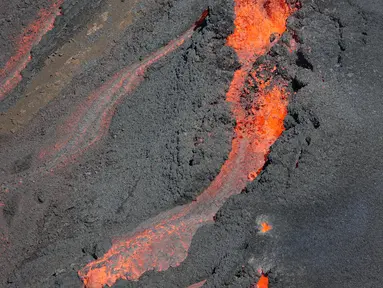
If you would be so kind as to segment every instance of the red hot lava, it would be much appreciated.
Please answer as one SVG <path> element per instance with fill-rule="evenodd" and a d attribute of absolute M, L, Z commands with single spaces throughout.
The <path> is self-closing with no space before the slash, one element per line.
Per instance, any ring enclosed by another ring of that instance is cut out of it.
<path fill-rule="evenodd" d="M 260 232 L 263 233 L 270 232 L 268 231 L 272 230 L 272 226 L 266 222 L 261 222 L 260 225 Z"/>
<path fill-rule="evenodd" d="M 269 286 L 269 280 L 267 275 L 266 277 L 266 275 L 262 273 L 261 277 L 260 278 L 257 283 L 258 284 L 253 285 L 252 288 L 268 288 Z"/>
<path fill-rule="evenodd" d="M 293 10 L 284 0 L 261 0 L 257 1 L 243 0 L 235 0 L 235 32 L 227 38 L 227 44 L 236 50 L 242 67 L 236 71 L 227 95 L 227 100 L 230 104 L 237 123 L 235 130 L 236 136 L 232 142 L 232 149 L 219 174 L 205 191 L 192 203 L 174 208 L 151 219 L 138 226 L 135 231 L 114 242 L 111 248 L 103 257 L 92 262 L 79 271 L 79 275 L 83 281 L 86 287 L 102 287 L 106 285 L 112 285 L 119 279 L 138 280 L 143 273 L 150 270 L 164 271 L 170 267 L 175 267 L 185 260 L 193 236 L 199 227 L 207 223 L 211 223 L 215 214 L 229 197 L 240 192 L 250 180 L 254 179 L 262 168 L 270 147 L 284 130 L 283 121 L 287 112 L 287 93 L 281 84 L 271 78 L 261 77 L 263 69 L 268 69 L 271 75 L 275 67 L 261 67 L 252 75 L 253 83 L 257 88 L 257 93 L 254 93 L 250 109 L 241 103 L 241 97 L 245 92 L 245 83 L 253 64 L 257 57 L 266 53 L 274 42 L 270 44 L 270 35 L 275 34 L 276 38 L 284 32 L 286 20 Z"/>
<path fill-rule="evenodd" d="M 15 88 L 22 78 L 21 72 L 31 60 L 31 51 L 33 46 L 40 42 L 42 38 L 48 31 L 52 30 L 57 15 L 60 15 L 60 6 L 64 0 L 56 0 L 48 9 L 41 9 L 36 20 L 29 24 L 17 41 L 16 52 L 8 61 L 2 69 L 0 69 L 0 101 L 3 100 L 8 93 Z"/>

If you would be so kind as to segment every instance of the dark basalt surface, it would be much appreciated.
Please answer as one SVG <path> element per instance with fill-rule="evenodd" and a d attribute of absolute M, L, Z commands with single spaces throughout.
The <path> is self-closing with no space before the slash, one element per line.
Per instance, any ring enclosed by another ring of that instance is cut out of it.
<path fill-rule="evenodd" d="M 260 176 L 240 195 L 232 197 L 218 213 L 215 224 L 200 229 L 194 238 L 188 259 L 179 267 L 160 273 L 150 272 L 143 276 L 139 283 L 121 281 L 115 287 L 183 287 L 207 278 L 204 287 L 249 287 L 259 279 L 261 269 L 268 274 L 270 282 L 269 287 L 380 287 L 383 281 L 382 276 L 383 202 L 381 173 L 383 169 L 382 114 L 382 62 L 379 49 L 383 42 L 382 5 L 372 1 L 303 1 L 303 8 L 288 20 L 289 30 L 301 44 L 295 56 L 289 56 L 280 46 L 276 46 L 267 58 L 286 67 L 283 73 L 296 91 L 291 100 L 288 115 L 285 120 L 286 131 L 272 147 L 268 160 Z M 268 219 L 273 226 L 272 231 L 262 235 L 257 229 L 257 222 L 259 218 Z"/>
<path fill-rule="evenodd" d="M 76 272 L 90 261 L 102 256 L 109 247 L 112 238 L 127 233 L 143 221 L 163 211 L 192 200 L 214 179 L 229 152 L 234 124 L 225 100 L 225 94 L 237 65 L 234 53 L 225 45 L 225 39 L 233 30 L 233 1 L 178 1 L 163 0 L 159 1 L 141 1 L 140 20 L 131 25 L 109 53 L 92 63 L 74 78 L 55 101 L 48 105 L 24 131 L 0 140 L 0 169 L 1 199 L 5 204 L 2 220 L 8 229 L 9 240 L 0 245 L 0 287 L 82 287 Z M 162 272 L 146 272 L 138 282 L 120 281 L 114 287 L 182 287 L 207 279 L 205 287 L 248 287 L 257 281 L 260 269 L 269 274 L 270 287 L 381 287 L 383 280 L 383 179 L 383 113 L 383 66 L 380 48 L 383 44 L 383 5 L 376 0 L 316 0 L 303 2 L 303 8 L 288 19 L 288 32 L 264 59 L 254 64 L 254 69 L 264 60 L 275 62 L 293 91 L 285 121 L 286 130 L 273 146 L 263 171 L 240 195 L 231 197 L 218 213 L 214 224 L 200 228 L 193 239 L 188 258 L 178 267 Z M 32 173 L 37 166 L 36 155 L 42 145 L 54 135 L 55 128 L 72 107 L 116 72 L 161 47 L 191 26 L 208 4 L 211 10 L 207 26 L 197 32 L 180 48 L 151 67 L 140 87 L 125 99 L 117 110 L 105 139 L 69 167 L 44 177 L 35 177 Z M 102 1 L 66 2 L 68 9 L 75 9 L 59 17 L 72 17 L 67 31 L 58 24 L 34 50 L 34 55 L 40 55 L 28 67 L 32 78 L 44 59 L 89 20 L 93 11 L 102 11 Z M 24 8 L 31 12 L 11 14 L 15 22 L 32 18 L 40 6 L 34 4 Z M 22 94 L 23 82 L 0 107 L 5 110 Z M 257 222 L 263 216 L 274 228 L 266 234 L 258 233 Z M 290 54 L 282 42 L 293 36 L 299 43 L 298 51 Z M 1 64 L 13 47 L 7 46 L 1 56 Z M 23 178 L 21 186 L 13 184 Z"/>
<path fill-rule="evenodd" d="M 218 173 L 229 152 L 234 124 L 225 100 L 225 94 L 237 65 L 233 51 L 224 46 L 226 37 L 232 32 L 232 1 L 210 2 L 211 10 L 207 26 L 195 32 L 193 37 L 176 50 L 151 67 L 145 76 L 145 81 L 118 106 L 107 136 L 75 163 L 50 175 L 42 176 L 34 173 L 40 164 L 36 157 L 40 149 L 55 139 L 57 126 L 62 123 L 69 111 L 77 104 L 119 70 L 140 61 L 141 57 L 151 54 L 188 29 L 208 6 L 204 1 L 157 1 L 155 5 L 150 1 L 141 1 L 138 18 L 115 44 L 110 52 L 86 65 L 84 70 L 78 74 L 53 102 L 40 112 L 28 127 L 21 132 L 3 137 L 1 157 L 4 161 L 2 165 L 1 184 L 10 192 L 0 194 L 4 203 L 3 218 L 9 234 L 8 241 L 1 244 L 4 252 L 0 260 L 2 285 L 8 287 L 82 287 L 76 272 L 92 259 L 99 257 L 108 249 L 113 238 L 128 233 L 143 221 L 165 210 L 193 200 L 211 181 Z M 59 37 L 55 27 L 51 32 L 51 37 Z M 15 184 L 15 179 L 22 179 L 22 183 Z M 24 96 L 11 94 L 10 98 Z M 48 42 L 61 42 L 56 39 Z"/>

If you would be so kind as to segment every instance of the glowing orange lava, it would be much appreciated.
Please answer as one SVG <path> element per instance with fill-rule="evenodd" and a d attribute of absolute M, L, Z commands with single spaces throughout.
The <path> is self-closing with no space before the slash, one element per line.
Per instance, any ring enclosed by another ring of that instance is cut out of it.
<path fill-rule="evenodd" d="M 268 276 L 267 276 L 263 274 L 262 274 L 256 286 L 256 288 L 268 288 L 269 281 Z"/>
<path fill-rule="evenodd" d="M 272 226 L 270 225 L 266 222 L 261 222 L 261 227 L 260 229 L 261 233 L 265 233 L 271 230 L 272 230 Z"/>
<path fill-rule="evenodd" d="M 235 28 L 234 33 L 228 37 L 227 44 L 233 48 L 234 48 L 242 65 L 248 64 L 252 64 L 257 57 L 265 53 L 270 46 L 270 36 L 274 34 L 277 36 L 282 34 L 285 30 L 286 19 L 290 15 L 291 10 L 284 0 L 235 0 L 235 13 L 236 17 L 234 22 Z"/>
<path fill-rule="evenodd" d="M 56 0 L 48 9 L 41 9 L 36 20 L 31 23 L 24 31 L 23 35 L 17 40 L 16 53 L 8 60 L 3 69 L 0 69 L 0 101 L 5 98 L 6 94 L 13 90 L 22 79 L 21 72 L 31 60 L 31 56 L 30 54 L 32 47 L 38 43 L 47 32 L 53 29 L 53 26 L 56 16 L 60 14 L 60 6 L 64 0 Z"/>
<path fill-rule="evenodd" d="M 252 72 L 252 66 L 257 57 L 266 53 L 275 42 L 270 43 L 270 35 L 274 35 L 276 39 L 285 31 L 285 23 L 287 18 L 293 11 L 284 0 L 235 0 L 235 29 L 233 34 L 228 37 L 227 42 L 236 51 L 242 66 L 235 73 L 227 95 L 227 100 L 231 106 L 233 116 L 237 124 L 235 128 L 236 137 L 232 141 L 232 149 L 218 176 L 214 179 L 210 186 L 193 202 L 162 213 L 140 225 L 131 233 L 115 241 L 109 251 L 102 257 L 88 264 L 78 272 L 86 287 L 98 288 L 107 285 L 111 286 L 119 279 L 138 280 L 141 275 L 147 271 L 152 270 L 162 271 L 177 266 L 186 259 L 192 238 L 198 228 L 205 224 L 214 222 L 214 216 L 230 196 L 240 193 L 249 181 L 254 179 L 262 169 L 270 147 L 282 133 L 284 129 L 283 121 L 287 113 L 287 93 L 280 82 L 273 80 L 275 67 L 262 66 Z M 245 106 L 242 102 L 242 97 L 245 93 L 249 95 L 252 101 Z M 249 81 L 255 92 L 251 92 L 245 88 Z"/>

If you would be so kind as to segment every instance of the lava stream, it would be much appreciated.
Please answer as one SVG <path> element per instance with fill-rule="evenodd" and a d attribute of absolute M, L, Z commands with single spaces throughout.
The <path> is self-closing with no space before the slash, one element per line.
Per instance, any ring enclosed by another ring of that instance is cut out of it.
<path fill-rule="evenodd" d="M 255 285 L 252 287 L 257 288 L 268 288 L 269 286 L 269 281 L 268 276 L 262 273 L 262 274 L 255 287 Z"/>
<path fill-rule="evenodd" d="M 74 159 L 85 151 L 92 145 L 99 141 L 104 136 L 107 131 L 116 107 L 126 95 L 134 91 L 143 80 L 146 70 L 153 64 L 182 45 L 185 41 L 191 37 L 195 29 L 202 24 L 208 13 L 207 9 L 195 24 L 181 36 L 170 42 L 164 47 L 138 63 L 136 63 L 113 76 L 110 80 L 99 89 L 88 97 L 68 118 L 64 125 L 58 129 L 62 135 L 58 142 L 52 147 L 41 151 L 39 156 L 46 164 L 45 170 L 51 171 L 66 164 Z"/>
<path fill-rule="evenodd" d="M 22 78 L 21 73 L 25 68 L 31 59 L 31 51 L 34 45 L 40 42 L 43 36 L 49 31 L 53 29 L 56 16 L 60 15 L 60 6 L 64 0 L 56 0 L 49 8 L 40 10 L 37 19 L 28 25 L 21 37 L 17 40 L 16 53 L 10 58 L 2 69 L 0 69 L 0 101 L 3 100 L 8 93 L 15 88 Z"/>
<path fill-rule="evenodd" d="M 199 227 L 213 221 L 213 217 L 229 196 L 240 193 L 247 183 L 255 178 L 264 165 L 269 148 L 284 130 L 283 121 L 287 112 L 287 93 L 281 84 L 271 78 L 265 79 L 259 76 L 264 68 L 272 73 L 274 67 L 260 67 L 255 73 L 250 73 L 253 63 L 257 57 L 266 53 L 272 44 L 270 40 L 270 35 L 274 34 L 276 38 L 284 32 L 286 20 L 293 10 L 284 0 L 235 0 L 235 29 L 233 34 L 228 37 L 227 44 L 235 49 L 242 67 L 236 71 L 227 94 L 227 100 L 230 104 L 237 123 L 235 130 L 236 136 L 232 142 L 232 149 L 219 174 L 205 191 L 192 203 L 174 208 L 151 219 L 140 225 L 131 234 L 114 241 L 112 247 L 103 257 L 92 262 L 79 271 L 79 275 L 82 279 L 86 287 L 102 287 L 106 285 L 112 285 L 119 279 L 138 280 L 143 273 L 150 270 L 162 271 L 179 265 L 186 258 L 193 236 Z M 244 107 L 241 99 L 249 72 L 251 75 L 258 92 L 252 94 L 253 98 L 250 107 Z"/>

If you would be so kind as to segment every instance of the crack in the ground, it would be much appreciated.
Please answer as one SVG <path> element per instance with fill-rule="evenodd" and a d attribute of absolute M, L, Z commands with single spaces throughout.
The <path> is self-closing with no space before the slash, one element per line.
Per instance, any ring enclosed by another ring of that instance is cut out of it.
<path fill-rule="evenodd" d="M 345 52 L 346 52 L 347 46 L 345 42 L 344 31 L 348 26 L 344 24 L 340 16 L 335 15 L 328 11 L 323 11 L 320 7 L 316 6 L 312 6 L 315 11 L 329 18 L 334 24 L 338 31 L 338 37 L 337 42 L 339 49 L 337 60 L 337 64 L 341 69 L 343 66 L 343 60 Z M 365 46 L 367 42 L 368 31 L 367 33 L 368 18 L 366 14 L 359 6 L 355 4 L 350 0 L 345 0 L 348 5 L 356 10 L 358 15 L 360 15 L 363 21 L 362 25 L 364 29 L 360 32 L 362 36 L 361 40 Z"/>

